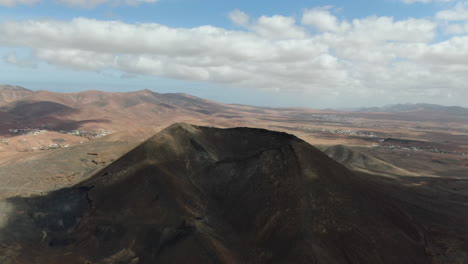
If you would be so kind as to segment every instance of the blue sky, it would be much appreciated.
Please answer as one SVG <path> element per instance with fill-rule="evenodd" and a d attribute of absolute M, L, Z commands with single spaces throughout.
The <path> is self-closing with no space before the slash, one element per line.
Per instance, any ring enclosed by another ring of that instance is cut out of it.
<path fill-rule="evenodd" d="M 105 4 L 100 5 L 95 8 L 71 8 L 67 5 L 57 4 L 51 0 L 33 6 L 21 5 L 11 8 L 0 8 L 1 17 L 20 18 L 46 18 L 69 19 L 79 16 L 100 19 L 119 19 L 129 22 L 155 22 L 176 27 L 190 27 L 204 25 L 212 25 L 222 27 L 231 27 L 232 23 L 228 19 L 228 13 L 235 9 L 240 9 L 252 16 L 271 15 L 279 14 L 289 16 L 300 16 L 303 9 L 321 6 L 332 6 L 341 10 L 338 15 L 351 19 L 374 15 L 383 16 L 392 16 L 398 19 L 413 17 L 419 18 L 431 16 L 442 7 L 451 5 L 451 3 L 417 3 L 409 5 L 397 0 L 384 0 L 372 1 L 366 0 L 344 1 L 308 1 L 304 0 L 286 1 L 267 1 L 263 0 L 251 1 L 240 0 L 236 1 L 194 0 L 161 0 L 155 3 L 143 4 L 136 6 Z"/>
<path fill-rule="evenodd" d="M 468 50 L 468 3 L 463 1 L 397 0 L 363 1 L 260 1 L 146 0 L 145 4 L 134 0 L 0 0 L 0 83 L 19 85 L 32 89 L 44 89 L 63 92 L 73 92 L 91 89 L 111 91 L 126 91 L 149 89 L 161 92 L 183 92 L 223 102 L 273 106 L 330 107 L 349 107 L 411 102 L 423 102 L 468 106 L 462 98 L 468 96 L 466 84 L 468 73 Z"/>

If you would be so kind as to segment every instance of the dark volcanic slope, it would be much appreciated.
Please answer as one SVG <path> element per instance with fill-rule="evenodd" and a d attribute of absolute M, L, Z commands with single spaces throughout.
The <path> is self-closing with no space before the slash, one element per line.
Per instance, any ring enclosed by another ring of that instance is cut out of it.
<path fill-rule="evenodd" d="M 0 263 L 48 263 L 109 263 L 373 263 L 430 263 L 432 259 L 425 230 L 401 209 L 379 192 L 366 191 L 366 184 L 352 173 L 313 147 L 291 135 L 256 129 L 238 128 L 225 130 L 178 124 L 165 129 L 88 180 L 72 188 L 56 191 L 47 195 L 27 198 L 11 198 L 0 202 Z M 447 247 L 455 257 L 463 256 L 458 247 Z"/>

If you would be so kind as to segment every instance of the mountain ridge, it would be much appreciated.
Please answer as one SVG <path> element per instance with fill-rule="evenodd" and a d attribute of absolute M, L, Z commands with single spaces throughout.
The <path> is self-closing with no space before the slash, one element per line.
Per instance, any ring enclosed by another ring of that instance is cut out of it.
<path fill-rule="evenodd" d="M 395 104 L 387 105 L 380 107 L 365 107 L 356 109 L 357 112 L 394 112 L 392 113 L 405 112 L 426 111 L 441 112 L 451 114 L 468 115 L 468 108 L 463 107 L 459 106 L 448 106 L 435 104 L 421 103 L 415 103 L 413 104 L 409 103 L 404 104 Z"/>
<path fill-rule="evenodd" d="M 32 90 L 27 89 L 23 87 L 14 85 L 2 84 L 4 85 L 0 85 L 0 91 L 17 91 L 28 92 L 32 92 Z"/>

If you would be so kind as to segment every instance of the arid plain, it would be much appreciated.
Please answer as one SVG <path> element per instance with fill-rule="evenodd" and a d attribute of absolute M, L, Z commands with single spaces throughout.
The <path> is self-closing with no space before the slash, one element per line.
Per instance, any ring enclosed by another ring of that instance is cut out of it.
<path fill-rule="evenodd" d="M 97 91 L 89 91 L 78 93 L 56 93 L 45 91 L 35 92 L 19 87 L 5 85 L 0 88 L 0 165 L 6 168 L 25 162 L 30 163 L 56 155 L 61 157 L 78 149 L 82 154 L 87 147 L 92 155 L 85 156 L 80 162 L 81 166 L 98 167 L 107 164 L 138 144 L 169 125 L 182 122 L 223 128 L 234 127 L 247 127 L 262 128 L 290 133 L 315 146 L 322 147 L 337 145 L 345 145 L 417 174 L 432 176 L 463 177 L 468 168 L 468 109 L 457 107 L 441 107 L 433 105 L 397 105 L 387 109 L 371 108 L 352 111 L 318 110 L 299 108 L 270 108 L 241 105 L 228 105 L 202 99 L 185 94 L 160 94 L 147 90 L 125 93 L 112 93 Z"/>
<path fill-rule="evenodd" d="M 396 208 L 387 211 L 397 214 L 403 214 L 422 227 L 426 252 L 434 263 L 467 263 L 468 232 L 468 109 L 459 107 L 446 107 L 425 104 L 407 105 L 397 105 L 381 108 L 354 109 L 353 111 L 319 110 L 300 108 L 271 108 L 217 103 L 185 94 L 160 94 L 147 90 L 125 93 L 113 93 L 97 91 L 89 91 L 78 93 L 56 93 L 45 91 L 31 91 L 18 86 L 2 85 L 0 91 L 0 200 L 17 196 L 32 197 L 79 184 L 108 166 L 158 132 L 175 123 L 188 123 L 196 125 L 222 128 L 245 127 L 267 129 L 291 134 L 320 149 L 330 157 L 352 170 L 356 177 L 364 179 L 362 185 L 375 191 L 376 199 L 382 199 L 381 205 L 390 204 Z"/>

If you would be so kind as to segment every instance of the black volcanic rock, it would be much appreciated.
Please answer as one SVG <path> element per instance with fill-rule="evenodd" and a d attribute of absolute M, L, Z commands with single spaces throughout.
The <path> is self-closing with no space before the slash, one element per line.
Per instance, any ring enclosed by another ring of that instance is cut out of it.
<path fill-rule="evenodd" d="M 219 129 L 176 124 L 154 136 L 89 179 L 74 187 L 53 192 L 47 195 L 25 198 L 16 197 L 0 202 L 0 263 L 58 263 L 103 263 L 308 263 L 431 263 L 431 257 L 427 251 L 427 239 L 422 228 L 400 208 L 385 199 L 385 195 L 368 189 L 364 181 L 310 145 L 291 135 L 264 130 L 247 128 Z"/>

